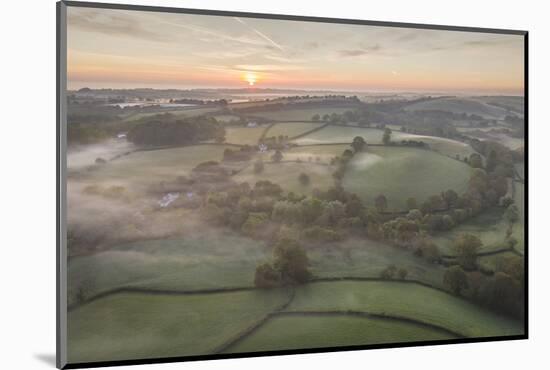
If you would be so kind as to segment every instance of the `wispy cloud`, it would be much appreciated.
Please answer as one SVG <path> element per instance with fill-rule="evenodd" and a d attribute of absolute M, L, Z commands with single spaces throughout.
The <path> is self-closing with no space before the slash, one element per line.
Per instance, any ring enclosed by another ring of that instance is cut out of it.
<path fill-rule="evenodd" d="M 267 36 L 266 35 L 242 20 L 241 18 L 235 17 L 236 22 L 237 21 L 251 30 L 263 39 L 268 42 L 273 46 L 281 51 L 284 51 L 283 47 Z"/>
<path fill-rule="evenodd" d="M 90 11 L 79 13 L 75 11 L 68 19 L 68 25 L 84 31 L 101 33 L 110 36 L 121 36 L 154 41 L 169 41 L 173 38 L 165 33 L 158 33 L 145 28 L 133 18 L 120 14 L 104 14 L 106 12 Z"/>

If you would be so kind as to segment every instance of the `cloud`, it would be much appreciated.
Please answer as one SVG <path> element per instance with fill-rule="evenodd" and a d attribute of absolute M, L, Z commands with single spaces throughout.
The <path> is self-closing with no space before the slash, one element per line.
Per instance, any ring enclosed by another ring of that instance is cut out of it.
<path fill-rule="evenodd" d="M 173 38 L 166 34 L 162 34 L 151 31 L 145 28 L 135 19 L 121 14 L 101 12 L 87 10 L 80 12 L 71 12 L 67 19 L 69 26 L 77 28 L 84 31 L 101 33 L 110 36 L 114 35 L 154 41 L 169 41 Z"/>
<path fill-rule="evenodd" d="M 234 19 L 251 30 L 263 39 L 268 42 L 274 47 L 280 50 L 280 51 L 284 51 L 283 47 L 270 38 L 266 35 L 242 20 L 241 18 L 235 17 Z"/>
<path fill-rule="evenodd" d="M 373 54 L 378 52 L 383 49 L 382 48 L 379 44 L 369 45 L 365 44 L 361 44 L 359 49 L 351 49 L 339 50 L 339 52 L 340 56 L 347 57 L 352 57 L 361 56 L 369 54 Z"/>

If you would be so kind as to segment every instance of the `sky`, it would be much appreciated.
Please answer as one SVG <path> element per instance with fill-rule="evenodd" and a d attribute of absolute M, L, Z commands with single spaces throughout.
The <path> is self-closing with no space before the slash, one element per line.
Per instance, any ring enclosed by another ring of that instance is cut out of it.
<path fill-rule="evenodd" d="M 430 30 L 236 17 L 68 7 L 68 88 L 135 88 L 140 87 L 163 88 L 273 88 L 348 91 L 374 91 L 461 92 L 523 95 L 524 60 L 522 36 L 452 31 Z"/>

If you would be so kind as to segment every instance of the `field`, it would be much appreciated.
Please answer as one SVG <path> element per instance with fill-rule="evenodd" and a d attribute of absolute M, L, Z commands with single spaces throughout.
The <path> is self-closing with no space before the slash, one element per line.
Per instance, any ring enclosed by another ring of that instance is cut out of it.
<path fill-rule="evenodd" d="M 200 235 L 191 235 L 187 238 L 143 241 L 123 244 L 93 255 L 73 258 L 68 268 L 68 299 L 70 304 L 75 303 L 78 289 L 83 286 L 86 298 L 122 287 L 134 287 L 165 290 L 196 290 L 229 287 L 251 286 L 256 265 L 269 257 L 264 242 L 251 240 L 229 232 L 216 232 L 211 230 Z M 233 248 L 227 248 L 228 243 Z"/>
<path fill-rule="evenodd" d="M 225 142 L 231 144 L 238 144 L 242 145 L 246 144 L 250 145 L 254 145 L 258 144 L 259 139 L 266 128 L 266 126 L 260 126 L 256 127 L 226 127 L 226 131 Z"/>
<path fill-rule="evenodd" d="M 253 184 L 260 180 L 269 180 L 282 186 L 287 191 L 291 191 L 297 194 L 305 194 L 309 195 L 314 188 L 324 190 L 333 185 L 332 171 L 331 167 L 325 164 L 321 164 L 305 162 L 300 163 L 294 162 L 286 162 L 276 163 L 266 162 L 264 165 L 264 170 L 258 174 L 254 173 L 253 166 L 249 166 L 233 177 L 237 182 L 246 182 Z M 301 184 L 298 178 L 301 173 L 307 174 L 310 178 L 310 185 L 305 185 Z"/>
<path fill-rule="evenodd" d="M 513 320 L 497 315 L 464 300 L 438 290 L 410 283 L 392 282 L 353 282 L 345 281 L 343 282 L 323 282 L 310 284 L 297 288 L 296 295 L 294 299 L 287 309 L 289 311 L 358 311 L 384 315 L 391 317 L 400 317 L 413 318 L 420 322 L 441 327 L 466 336 L 486 336 L 520 334 L 524 329 Z"/>
<path fill-rule="evenodd" d="M 470 172 L 470 167 L 463 163 L 424 149 L 395 147 L 370 147 L 367 152 L 356 155 L 349 164 L 344 179 L 344 185 L 349 191 L 357 193 L 368 204 L 372 205 L 376 196 L 383 193 L 388 200 L 389 209 L 405 209 L 407 199 L 414 196 L 418 202 L 422 202 L 432 195 L 438 194 L 442 191 L 452 189 L 461 194 L 466 188 Z"/>
<path fill-rule="evenodd" d="M 351 143 L 354 137 L 359 136 L 363 137 L 368 144 L 382 144 L 383 130 L 375 128 L 367 128 L 344 126 L 329 126 L 311 134 L 299 138 L 293 141 L 300 145 L 308 145 L 338 143 Z M 404 140 L 413 140 L 422 141 L 429 145 L 429 148 L 442 154 L 449 156 L 454 157 L 458 154 L 461 159 L 475 152 L 469 145 L 458 141 L 433 136 L 415 135 L 394 130 L 391 135 L 392 141 L 398 143 Z"/>
<path fill-rule="evenodd" d="M 339 107 L 334 107 L 305 108 L 294 109 L 274 110 L 259 112 L 254 112 L 249 114 L 250 116 L 266 118 L 275 121 L 310 121 L 315 114 L 319 114 L 321 117 L 326 114 L 336 113 L 341 114 L 347 111 L 353 111 L 354 107 Z"/>
<path fill-rule="evenodd" d="M 319 127 L 323 124 L 322 123 L 304 122 L 288 122 L 286 123 L 277 123 L 268 130 L 266 136 L 267 137 L 283 135 L 292 138 Z"/>
<path fill-rule="evenodd" d="M 86 178 L 92 181 L 103 183 L 109 183 L 110 185 L 123 184 L 141 185 L 160 182 L 162 180 L 174 180 L 177 176 L 184 175 L 188 175 L 193 168 L 200 163 L 207 161 L 221 161 L 223 157 L 223 151 L 229 146 L 219 145 L 197 145 L 193 146 L 165 149 L 138 151 L 109 162 L 95 170 L 88 172 Z M 147 167 L 147 171 L 143 170 Z"/>
<path fill-rule="evenodd" d="M 363 137 L 367 143 L 378 144 L 382 144 L 383 131 L 378 129 L 368 128 L 337 126 L 329 126 L 313 133 L 297 139 L 293 141 L 300 145 L 330 144 L 331 143 L 351 143 L 354 137 L 359 136 Z"/>
<path fill-rule="evenodd" d="M 461 196 L 466 190 L 473 169 L 462 160 L 476 151 L 468 144 L 445 138 L 401 132 L 400 126 L 390 124 L 392 145 L 382 145 L 384 129 L 332 124 L 308 134 L 327 123 L 311 121 L 313 114 L 342 113 L 355 108 L 329 105 L 323 108 L 285 109 L 245 114 L 247 121 L 259 120 L 259 127 L 227 124 L 224 144 L 214 143 L 213 129 L 205 133 L 206 141 L 187 146 L 159 149 L 141 148 L 122 139 L 113 139 L 100 145 L 73 147 L 67 159 L 69 164 L 68 196 L 69 242 L 68 283 L 69 361 L 78 362 L 311 348 L 516 335 L 524 333 L 523 322 L 452 293 L 444 278 L 448 264 L 431 262 L 415 253 L 418 234 L 397 243 L 391 211 L 405 211 L 408 198 L 414 198 L 419 205 L 431 196 L 453 188 Z M 464 232 L 474 234 L 483 241 L 478 262 L 484 272 L 494 269 L 500 258 L 520 255 L 524 249 L 524 165 L 517 163 L 513 190 L 509 191 L 522 215 L 513 227 L 513 236 L 519 240 L 514 252 L 504 251 L 507 225 L 503 218 L 504 208 L 492 207 L 448 231 L 426 231 L 447 262 L 454 258 L 453 241 Z M 437 109 L 501 119 L 506 110 L 493 104 L 505 104 L 518 109 L 519 103 L 512 99 L 445 98 L 410 104 L 406 109 Z M 276 244 L 289 242 L 282 236 L 296 239 L 307 260 L 285 262 L 293 268 L 302 262 L 311 275 L 309 282 L 294 280 L 277 260 Z M 177 176 L 189 176 L 193 168 L 206 161 L 222 162 L 225 149 L 235 149 L 248 144 L 255 150 L 238 162 L 225 161 L 222 166 L 235 170 L 229 174 L 214 168 L 174 185 Z M 342 155 L 356 136 L 364 137 L 368 145 L 341 168 L 345 170 L 341 184 L 332 176 L 341 164 L 332 160 Z M 240 119 L 238 115 L 206 107 L 174 111 L 178 115 L 206 113 L 225 123 Z M 272 205 L 281 200 L 296 204 L 287 208 L 293 222 L 282 222 L 271 215 Z M 277 288 L 268 289 L 262 285 L 260 264 L 269 263 L 275 271 Z M 327 196 L 308 203 L 287 196 L 289 192 L 310 197 L 314 189 L 323 190 L 334 188 Z M 258 147 L 260 137 L 287 136 L 291 141 L 266 149 Z M 382 193 L 388 200 L 387 212 L 377 213 L 373 211 L 375 198 Z M 259 180 L 268 180 L 283 187 L 282 197 L 267 187 L 253 187 Z M 364 225 L 377 221 L 386 234 L 378 238 Z M 401 145 L 402 139 L 426 142 L 426 148 Z M 126 188 L 122 196 L 112 196 L 108 191 L 114 184 Z M 357 203 L 337 186 L 360 197 L 365 208 L 357 208 Z M 161 200 L 176 193 L 178 200 L 164 206 Z M 271 159 L 277 148 L 283 153 L 280 163 Z M 391 265 L 400 272 L 389 277 L 383 275 Z M 126 118 L 131 121 L 157 113 L 142 113 Z M 263 170 L 255 174 L 254 163 L 262 158 Z M 265 212 L 268 220 L 255 221 L 256 212 Z M 416 225 L 423 231 L 429 229 L 425 218 Z M 300 183 L 299 175 L 308 174 L 309 184 Z M 395 113 L 405 116 L 399 101 Z M 254 190 L 234 184 L 247 182 Z M 520 143 L 511 139 L 506 144 L 514 147 Z M 331 241 L 341 234 L 344 240 Z"/>
<path fill-rule="evenodd" d="M 332 347 L 402 342 L 453 339 L 457 337 L 444 331 L 426 327 L 412 323 L 365 316 L 361 317 L 343 314 L 329 315 L 307 313 L 302 315 L 285 315 L 274 317 L 252 334 L 228 349 L 227 353 L 282 350 L 287 349 L 314 348 Z M 330 336 L 325 335 L 330 332 Z"/>
<path fill-rule="evenodd" d="M 76 362 L 149 358 L 205 354 L 210 353 L 286 302 L 288 295 L 284 290 L 262 290 L 225 293 L 189 295 L 136 294 L 128 293 L 114 295 L 92 302 L 69 313 L 68 341 L 69 345 L 69 361 Z"/>
<path fill-rule="evenodd" d="M 146 117 L 148 117 L 160 114 L 169 113 L 182 118 L 187 117 L 192 117 L 202 115 L 206 113 L 210 113 L 218 111 L 220 109 L 217 107 L 202 107 L 198 108 L 192 108 L 173 110 L 164 110 L 157 112 L 139 113 L 130 115 L 124 118 L 124 121 L 129 122 L 136 121 Z"/>
<path fill-rule="evenodd" d="M 507 113 L 506 109 L 485 103 L 477 99 L 465 98 L 441 98 L 437 99 L 419 102 L 408 105 L 405 109 L 414 111 L 417 110 L 433 110 L 446 111 L 460 114 L 463 113 L 478 115 L 485 118 L 494 119 L 501 119 L 505 117 Z"/>

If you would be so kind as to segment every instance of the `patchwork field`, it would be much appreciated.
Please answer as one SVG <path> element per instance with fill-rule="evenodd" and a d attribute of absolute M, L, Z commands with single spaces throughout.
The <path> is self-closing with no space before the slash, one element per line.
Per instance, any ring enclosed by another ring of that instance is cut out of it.
<path fill-rule="evenodd" d="M 324 123 L 304 122 L 288 122 L 286 123 L 277 123 L 268 130 L 266 136 L 267 137 L 283 135 L 292 138 L 319 127 Z"/>
<path fill-rule="evenodd" d="M 400 322 L 395 320 L 370 317 L 362 317 L 343 314 L 329 315 L 307 313 L 302 315 L 283 315 L 272 318 L 256 331 L 225 351 L 229 353 L 242 352 L 268 351 L 288 349 L 315 348 L 332 347 L 403 342 L 453 339 L 457 337 L 444 331 L 426 327 L 412 323 Z"/>
<path fill-rule="evenodd" d="M 346 126 L 329 126 L 313 133 L 294 140 L 298 145 L 308 145 L 338 143 L 351 143 L 354 137 L 359 136 L 363 137 L 368 144 L 382 144 L 382 138 L 384 133 L 383 129 Z M 458 154 L 461 159 L 475 152 L 471 146 L 465 143 L 445 138 L 430 136 L 409 134 L 394 129 L 390 138 L 394 143 L 399 143 L 403 140 L 413 140 L 422 141 L 429 145 L 429 148 L 440 153 L 454 158 Z"/>
<path fill-rule="evenodd" d="M 265 243 L 236 235 L 230 232 L 219 232 L 210 230 L 199 235 L 193 235 L 187 238 L 167 240 L 153 240 L 124 244 L 93 255 L 73 258 L 69 263 L 68 274 L 68 300 L 70 304 L 75 303 L 79 288 L 84 288 L 84 299 L 122 287 L 134 287 L 165 290 L 194 290 L 233 287 L 252 286 L 254 274 L 257 263 L 268 258 L 270 253 L 265 249 Z M 227 249 L 228 244 L 233 247 Z"/>
<path fill-rule="evenodd" d="M 523 332 L 522 326 L 514 320 L 496 314 L 452 295 L 430 288 L 411 283 L 393 282 L 353 282 L 346 281 L 342 282 L 322 282 L 305 285 L 297 288 L 295 298 L 286 310 L 291 311 L 360 311 L 388 316 L 413 318 L 417 321 L 442 327 L 465 336 L 487 336 L 519 334 Z"/>
<path fill-rule="evenodd" d="M 485 118 L 501 119 L 505 117 L 507 113 L 506 109 L 482 102 L 476 99 L 466 98 L 439 98 L 439 99 L 417 102 L 405 107 L 405 109 L 414 111 L 421 110 L 433 110 L 446 111 L 461 114 L 461 113 L 474 114 L 481 116 Z"/>
<path fill-rule="evenodd" d="M 264 291 L 260 290 L 239 292 L 190 295 L 174 295 L 122 293 L 97 300 L 70 312 L 68 322 L 69 362 L 106 361 L 206 354 L 212 352 L 264 317 L 268 313 L 278 308 L 288 300 L 288 293 L 284 289 Z"/>
<path fill-rule="evenodd" d="M 207 161 L 221 161 L 223 157 L 223 151 L 229 146 L 219 145 L 196 145 L 176 148 L 153 150 L 137 151 L 105 164 L 94 170 L 86 173 L 86 178 L 91 181 L 102 183 L 108 183 L 112 185 L 119 184 L 131 184 L 134 186 L 160 182 L 162 180 L 174 180 L 177 176 L 189 174 L 192 169 L 200 163 Z M 143 170 L 147 167 L 147 171 Z"/>
<path fill-rule="evenodd" d="M 388 200 L 389 209 L 405 209 L 407 199 L 414 196 L 418 202 L 422 202 L 430 196 L 452 188 L 459 194 L 465 191 L 470 174 L 470 167 L 463 163 L 424 149 L 395 147 L 370 147 L 367 152 L 355 155 L 349 165 L 345 175 L 343 184 L 348 190 L 357 194 L 368 204 L 372 205 L 376 196 L 383 193 Z"/>
<path fill-rule="evenodd" d="M 315 114 L 319 114 L 321 117 L 326 114 L 336 113 L 341 114 L 347 111 L 352 111 L 355 109 L 352 107 L 320 107 L 318 108 L 306 108 L 294 109 L 276 110 L 261 112 L 255 112 L 248 114 L 251 116 L 264 118 L 276 121 L 310 121 Z"/>
<path fill-rule="evenodd" d="M 286 162 L 276 163 L 266 162 L 264 165 L 264 170 L 258 174 L 254 173 L 253 166 L 249 166 L 233 177 L 238 182 L 247 182 L 254 185 L 257 181 L 264 180 L 268 180 L 282 186 L 285 191 L 291 191 L 297 194 L 305 194 L 309 195 L 314 188 L 325 190 L 334 184 L 332 176 L 333 168 L 325 164 L 321 164 L 305 162 L 300 163 L 292 162 Z M 310 185 L 302 185 L 299 180 L 299 176 L 302 172 L 306 174 L 310 177 Z"/>
<path fill-rule="evenodd" d="M 192 117 L 214 112 L 218 111 L 221 108 L 217 107 L 202 107 L 198 108 L 192 108 L 173 110 L 163 110 L 159 112 L 141 113 L 133 114 L 126 117 L 123 121 L 129 122 L 136 121 L 143 118 L 166 113 L 172 114 L 179 117 Z"/>
<path fill-rule="evenodd" d="M 259 126 L 257 127 L 226 127 L 226 131 L 225 142 L 231 144 L 238 144 L 242 145 L 246 144 L 250 145 L 254 145 L 258 144 L 259 139 L 262 134 L 266 128 L 266 126 Z"/>

